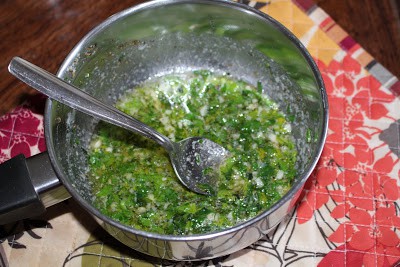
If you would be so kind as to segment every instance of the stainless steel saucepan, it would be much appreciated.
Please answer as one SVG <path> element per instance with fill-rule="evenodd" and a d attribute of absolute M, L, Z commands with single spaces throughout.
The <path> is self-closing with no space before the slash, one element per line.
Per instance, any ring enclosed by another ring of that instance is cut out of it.
<path fill-rule="evenodd" d="M 187 236 L 162 235 L 141 231 L 119 223 L 105 216 L 92 205 L 93 196 L 86 176 L 87 170 L 86 150 L 93 131 L 97 123 L 95 119 L 54 101 L 48 100 L 45 112 L 45 132 L 47 152 L 27 159 L 20 155 L 0 165 L 0 225 L 43 213 L 45 208 L 71 196 L 79 203 L 114 237 L 131 248 L 156 257 L 174 260 L 197 260 L 211 258 L 235 252 L 255 242 L 272 229 L 292 210 L 307 179 L 318 161 L 326 138 L 328 118 L 328 106 L 326 94 L 321 76 L 312 58 L 297 38 L 279 23 L 265 14 L 245 5 L 224 0 L 159 0 L 145 3 L 125 10 L 109 18 L 86 35 L 71 52 L 59 69 L 58 76 L 73 84 L 111 106 L 124 93 L 147 79 L 164 74 L 191 70 L 206 69 L 221 73 L 226 73 L 255 85 L 261 83 L 267 95 L 278 103 L 281 110 L 293 118 L 292 127 L 298 154 L 296 166 L 298 174 L 292 187 L 277 203 L 254 218 L 230 228 L 211 233 Z"/>

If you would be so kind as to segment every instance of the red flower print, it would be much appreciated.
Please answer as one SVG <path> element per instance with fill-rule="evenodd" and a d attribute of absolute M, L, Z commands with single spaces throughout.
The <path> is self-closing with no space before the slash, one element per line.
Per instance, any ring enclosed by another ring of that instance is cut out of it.
<path fill-rule="evenodd" d="M 375 245 L 375 241 L 373 236 L 373 232 L 372 228 L 360 226 L 357 226 L 358 230 L 359 231 L 354 231 L 353 227 L 352 230 L 353 228 L 352 234 L 350 238 L 349 244 L 357 250 L 363 251 L 367 251 Z"/>
<path fill-rule="evenodd" d="M 316 198 L 315 195 L 314 186 L 306 195 L 302 201 L 297 209 L 297 215 L 298 223 L 303 223 L 309 221 L 311 217 L 312 217 L 315 209 L 315 202 Z"/>
<path fill-rule="evenodd" d="M 16 116 L 12 114 L 7 114 L 0 117 L 0 130 L 8 131 L 12 131 L 13 129 L 14 124 Z"/>
<path fill-rule="evenodd" d="M 317 60 L 327 90 L 330 107 L 329 128 L 326 143 L 317 167 L 314 173 L 315 183 L 306 193 L 298 207 L 298 223 L 305 223 L 314 216 L 314 211 L 318 210 L 325 205 L 329 210 L 331 218 L 335 218 L 339 225 L 327 238 L 332 242 L 338 244 L 337 248 L 326 255 L 318 266 L 393 266 L 400 261 L 400 222 L 398 202 L 400 195 L 400 189 L 396 175 L 400 176 L 399 164 L 400 159 L 384 145 L 378 136 L 386 126 L 380 122 L 394 122 L 399 119 L 394 113 L 391 105 L 395 97 L 389 89 L 385 88 L 374 77 L 363 71 L 362 67 L 356 60 L 347 54 L 340 61 L 333 60 L 327 65 Z"/>
<path fill-rule="evenodd" d="M 350 244 L 346 244 L 338 247 L 334 250 L 331 251 L 319 262 L 318 267 L 334 266 L 337 267 L 355 266 L 374 267 L 392 267 L 399 262 L 400 254 L 400 250 L 396 248 L 389 247 L 383 248 L 385 247 L 379 245 L 366 252 L 362 252 L 356 251 Z M 387 255 L 396 255 L 399 257 L 392 257 Z"/>
<path fill-rule="evenodd" d="M 19 133 L 23 133 L 38 136 L 43 136 L 43 119 L 42 115 L 35 114 L 31 111 L 26 109 L 20 109 L 18 113 L 17 114 L 17 118 L 14 127 L 14 131 L 18 132 Z"/>
<path fill-rule="evenodd" d="M 321 60 L 317 58 L 313 57 L 315 58 L 313 58 L 318 67 L 321 72 L 324 72 L 325 71 L 327 67 L 325 63 Z"/>
<path fill-rule="evenodd" d="M 364 225 L 370 225 L 371 223 L 371 216 L 366 211 L 359 209 L 355 208 L 351 208 L 349 211 L 349 217 L 351 222 L 355 224 Z"/>
<path fill-rule="evenodd" d="M 345 73 L 343 73 L 341 74 L 335 78 L 335 82 L 334 83 L 336 90 L 335 89 L 335 94 L 339 96 L 349 96 L 353 95 L 353 94 L 355 87 L 353 83 L 353 81 L 349 75 Z"/>
<path fill-rule="evenodd" d="M 336 180 L 336 173 L 337 171 L 335 166 L 330 166 L 328 167 L 324 167 L 317 169 L 314 173 L 316 181 L 316 184 L 312 184 L 311 188 L 307 191 L 305 196 L 300 203 L 297 209 L 297 213 L 298 223 L 301 224 L 306 222 L 310 220 L 313 215 L 314 211 L 319 209 L 330 200 L 330 196 L 329 192 L 325 186 L 330 184 Z"/>
<path fill-rule="evenodd" d="M 363 252 L 365 254 L 363 258 L 364 264 L 371 262 L 368 255 L 374 255 L 375 251 L 379 249 L 383 252 L 388 251 L 392 251 L 398 247 L 400 241 L 398 235 L 393 231 L 393 227 L 388 227 L 376 224 L 374 216 L 371 216 L 370 213 L 364 210 L 356 208 L 351 208 L 349 211 L 349 216 L 350 220 L 353 225 L 346 223 L 339 226 L 337 230 L 330 235 L 328 239 L 333 242 L 338 243 L 343 243 L 346 241 L 348 246 L 357 251 Z M 383 262 L 387 261 L 384 256 L 383 257 L 379 266 L 384 266 Z M 398 250 L 397 254 L 389 254 L 394 255 L 400 254 Z M 381 254 L 385 256 L 385 253 Z"/>
<path fill-rule="evenodd" d="M 344 126 L 343 130 L 344 138 L 344 143 L 347 144 L 358 144 L 367 146 L 368 145 L 366 139 L 370 139 L 370 135 L 367 132 L 363 131 L 362 127 L 364 126 L 364 122 L 362 121 L 357 121 L 352 120 L 348 121 L 344 121 Z"/>
<path fill-rule="evenodd" d="M 369 196 L 362 192 L 358 192 L 356 193 L 352 193 L 351 196 L 347 197 L 346 200 L 347 201 L 354 206 L 358 208 L 370 211 L 374 211 L 374 203 L 372 199 L 371 199 L 367 197 Z"/>
<path fill-rule="evenodd" d="M 343 203 L 345 200 L 344 195 L 344 191 L 340 190 L 330 190 L 330 195 L 333 201 L 335 201 L 337 203 Z M 348 208 L 346 211 L 347 212 Z"/>
<path fill-rule="evenodd" d="M 331 119 L 329 121 L 329 129 L 327 139 L 326 141 L 329 142 L 337 143 L 341 143 L 343 139 L 343 133 L 342 135 L 343 127 L 343 120 Z"/>
<path fill-rule="evenodd" d="M 361 64 L 348 54 L 343 58 L 343 60 L 342 67 L 345 72 L 351 74 L 353 77 L 361 72 Z"/>
<path fill-rule="evenodd" d="M 333 162 L 339 166 L 343 166 L 344 164 L 343 155 L 342 153 L 343 149 L 343 145 L 340 143 L 326 143 L 323 151 L 322 152 L 321 157 L 319 163 L 319 165 L 326 166 L 332 164 Z"/>
<path fill-rule="evenodd" d="M 5 131 L 1 131 L 0 129 L 0 149 L 7 149 L 9 146 L 10 141 L 11 137 L 11 132 Z"/>
<path fill-rule="evenodd" d="M 371 75 L 369 75 L 358 80 L 357 84 L 357 88 L 361 90 L 368 90 L 370 95 L 373 99 L 385 99 L 390 101 L 394 99 L 396 97 L 389 91 L 384 89 L 378 80 Z"/>
<path fill-rule="evenodd" d="M 0 150 L 0 163 L 2 163 L 8 160 L 9 158 L 10 160 L 10 156 L 5 153 L 4 152 Z"/>
<path fill-rule="evenodd" d="M 388 110 L 382 103 L 376 102 L 374 103 L 372 103 L 370 107 L 371 111 L 371 118 L 375 120 L 381 119 L 383 117 L 387 116 L 389 111 Z"/>
<path fill-rule="evenodd" d="M 376 223 L 380 225 L 391 226 L 395 227 L 400 230 L 400 218 L 396 214 L 395 206 L 393 203 L 387 204 L 383 202 L 382 202 L 377 205 L 377 208 L 375 214 Z"/>
<path fill-rule="evenodd" d="M 320 187 L 324 187 L 328 185 L 329 185 L 335 181 L 338 174 L 337 175 L 337 170 L 335 167 L 331 166 L 326 166 L 328 167 L 320 167 L 316 172 L 316 176 L 317 182 Z"/>
<path fill-rule="evenodd" d="M 342 64 L 335 60 L 332 60 L 326 69 L 327 72 L 335 76 L 336 76 L 340 69 L 341 70 L 342 68 Z"/>
<path fill-rule="evenodd" d="M 23 118 L 30 118 L 32 117 L 32 113 L 31 111 L 27 109 L 22 107 L 23 108 L 19 108 L 17 113 L 18 115 L 18 117 Z"/>
<path fill-rule="evenodd" d="M 342 97 L 330 96 L 328 96 L 329 106 L 330 119 L 332 120 L 333 119 L 342 121 L 344 116 L 345 110 L 344 112 L 345 103 L 346 99 Z M 331 129 L 331 125 L 329 125 L 330 130 Z"/>
<path fill-rule="evenodd" d="M 317 210 L 319 209 L 325 204 L 329 201 L 329 194 L 327 189 L 325 188 L 327 187 L 316 187 L 315 190 L 315 210 Z"/>
<path fill-rule="evenodd" d="M 38 143 L 38 148 L 40 152 L 42 152 L 46 150 L 46 146 L 45 139 L 43 138 L 39 138 Z"/>
<path fill-rule="evenodd" d="M 396 180 L 389 177 L 385 175 L 374 173 L 373 176 L 373 183 L 374 197 L 377 199 L 384 201 L 386 200 L 391 201 L 396 201 L 399 197 L 399 192 Z"/>
<path fill-rule="evenodd" d="M 346 147 L 343 151 L 344 163 L 345 161 L 344 167 L 347 169 L 355 169 L 360 172 L 361 171 L 365 172 L 365 171 L 370 169 L 370 164 L 372 164 L 374 156 L 371 149 L 369 149 L 369 147 L 362 145 L 357 145 L 353 144 L 355 145 L 350 145 Z"/>
<path fill-rule="evenodd" d="M 337 180 L 340 185 L 346 186 L 346 192 L 350 192 L 348 191 L 352 189 L 351 188 L 350 186 L 355 184 L 361 186 L 360 183 L 358 183 L 363 174 L 359 172 L 350 170 L 345 170 L 341 172 L 340 172 L 337 177 Z"/>
<path fill-rule="evenodd" d="M 338 204 L 332 211 L 330 214 L 332 218 L 339 219 L 345 217 L 347 210 L 349 210 L 350 206 L 348 203 L 341 203 L 343 204 Z"/>
<path fill-rule="evenodd" d="M 338 243 L 345 243 L 348 238 L 346 238 L 347 233 L 352 233 L 353 231 L 352 226 L 348 224 L 344 223 L 345 224 L 340 224 L 339 226 L 328 238 L 331 242 Z"/>
<path fill-rule="evenodd" d="M 328 98 L 329 97 L 333 94 L 334 90 L 334 85 L 332 80 L 329 75 L 325 73 L 321 73 L 322 77 L 324 82 L 325 88 L 328 94 Z"/>
<path fill-rule="evenodd" d="M 346 116 L 345 118 L 349 120 L 364 120 L 365 116 L 369 116 L 369 100 L 366 98 L 358 97 L 358 95 L 354 97 L 352 97 L 351 101 L 347 101 L 346 104 L 345 108 Z"/>
<path fill-rule="evenodd" d="M 29 142 L 28 144 L 26 136 L 20 135 L 21 134 L 16 134 L 13 136 L 13 140 L 12 138 L 10 146 L 11 151 L 10 156 L 13 157 L 17 156 L 17 155 L 22 153 L 23 154 L 27 157 L 31 156 L 30 147 Z"/>
<path fill-rule="evenodd" d="M 309 221 L 312 217 L 314 212 L 314 208 L 312 207 L 308 201 L 302 201 L 300 205 L 298 206 L 297 211 L 297 219 L 299 224 L 305 223 L 305 222 Z M 307 196 L 309 195 L 308 193 Z"/>
<path fill-rule="evenodd" d="M 374 170 L 379 173 L 390 173 L 392 170 L 395 163 L 395 161 L 392 157 L 390 153 L 389 153 L 382 158 L 376 161 L 373 167 Z M 400 159 L 395 160 L 398 162 L 399 160 Z"/>

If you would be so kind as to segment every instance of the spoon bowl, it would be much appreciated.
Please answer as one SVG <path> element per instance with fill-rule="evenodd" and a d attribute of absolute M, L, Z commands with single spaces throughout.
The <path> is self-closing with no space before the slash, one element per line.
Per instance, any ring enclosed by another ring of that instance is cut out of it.
<path fill-rule="evenodd" d="M 9 67 L 9 72 L 28 85 L 51 98 L 59 102 L 99 119 L 142 135 L 155 141 L 166 149 L 169 155 L 171 163 L 179 180 L 190 190 L 198 193 L 207 195 L 212 193 L 217 183 L 218 169 L 219 166 L 229 153 L 223 147 L 212 141 L 201 137 L 191 137 L 178 142 L 173 142 L 168 138 L 147 125 L 134 118 L 129 116 L 115 108 L 107 105 L 96 99 L 70 84 L 62 80 L 56 76 L 21 58 L 16 57 L 11 60 Z"/>
<path fill-rule="evenodd" d="M 170 157 L 175 171 L 182 182 L 193 191 L 201 194 L 205 194 L 209 195 L 214 193 L 218 180 L 218 167 L 229 154 L 223 147 L 208 139 L 197 137 L 191 137 L 174 144 L 176 147 L 173 153 L 176 155 Z"/>

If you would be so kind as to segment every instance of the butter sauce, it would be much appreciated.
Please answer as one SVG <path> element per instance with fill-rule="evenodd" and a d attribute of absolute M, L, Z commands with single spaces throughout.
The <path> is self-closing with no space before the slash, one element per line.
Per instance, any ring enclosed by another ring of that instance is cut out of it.
<path fill-rule="evenodd" d="M 291 132 L 291 126 L 276 104 L 265 95 L 260 84 L 255 87 L 227 75 L 218 75 L 203 70 L 188 73 L 167 75 L 147 81 L 124 96 L 116 105 L 120 110 L 141 120 L 173 140 L 179 140 L 192 136 L 202 136 L 218 143 L 230 151 L 230 156 L 221 167 L 218 185 L 213 196 L 206 196 L 193 193 L 180 184 L 173 171 L 168 156 L 162 147 L 148 139 L 116 127 L 103 123 L 99 124 L 98 129 L 91 142 L 88 158 L 90 169 L 89 176 L 95 197 L 94 204 L 102 213 L 122 223 L 141 230 L 163 234 L 184 235 L 210 232 L 233 226 L 255 216 L 275 203 L 290 187 L 296 174 L 295 165 L 297 155 Z"/>

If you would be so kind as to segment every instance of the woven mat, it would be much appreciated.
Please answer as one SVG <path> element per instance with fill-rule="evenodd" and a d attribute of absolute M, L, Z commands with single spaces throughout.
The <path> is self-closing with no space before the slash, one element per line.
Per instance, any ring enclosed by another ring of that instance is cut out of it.
<path fill-rule="evenodd" d="M 271 233 L 258 242 L 234 254 L 208 261 L 195 263 L 200 266 L 392 266 L 400 263 L 400 200 L 399 196 L 400 158 L 400 82 L 376 61 L 323 11 L 310 0 L 272 0 L 268 1 L 242 1 L 272 16 L 282 23 L 303 42 L 317 62 L 325 81 L 330 103 L 330 121 L 327 141 L 322 156 L 303 193 L 303 197 L 296 210 Z M 107 234 L 71 199 L 49 209 L 44 217 L 26 220 L 10 225 L 0 227 L 0 266 L 140 266 L 169 265 L 176 266 L 195 265 L 191 263 L 161 262 L 125 248 Z M 45 150 L 43 127 L 43 113 L 44 97 L 36 97 L 0 118 L 0 163 L 20 153 L 30 156 Z"/>

